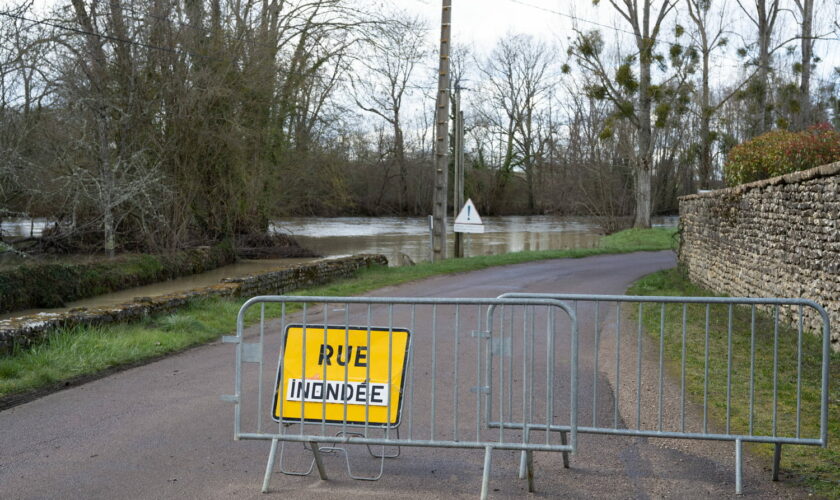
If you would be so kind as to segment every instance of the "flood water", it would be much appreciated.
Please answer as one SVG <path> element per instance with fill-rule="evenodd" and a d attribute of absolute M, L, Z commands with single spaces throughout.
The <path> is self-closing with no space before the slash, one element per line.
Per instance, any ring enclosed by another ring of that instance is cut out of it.
<path fill-rule="evenodd" d="M 272 226 L 272 230 L 293 234 L 301 245 L 325 256 L 342 256 L 363 253 L 380 253 L 386 255 L 393 266 L 398 262 L 400 253 L 407 255 L 415 262 L 430 261 L 430 237 L 428 217 L 367 217 L 305 218 L 278 219 Z M 465 256 L 489 255 L 531 250 L 547 250 L 577 248 L 590 248 L 597 245 L 602 233 L 594 217 L 544 216 L 516 216 L 482 217 L 485 228 L 484 234 L 465 234 Z M 676 227 L 678 217 L 656 217 L 653 222 L 656 227 Z M 448 245 L 447 256 L 453 256 L 454 234 L 450 232 L 447 238 Z"/>
<path fill-rule="evenodd" d="M 430 242 L 428 218 L 418 217 L 351 217 L 329 218 L 296 217 L 276 220 L 270 230 L 293 234 L 300 244 L 327 258 L 331 258 L 364 253 L 385 254 L 391 266 L 401 264 L 400 254 L 406 255 L 416 263 L 430 260 Z M 485 228 L 484 234 L 465 234 L 465 256 L 501 254 L 518 251 L 587 248 L 596 246 L 600 238 L 600 228 L 594 218 L 550 216 L 504 216 L 482 218 Z M 110 306 L 130 301 L 134 298 L 167 294 L 218 284 L 222 279 L 265 272 L 318 259 L 271 259 L 267 260 L 248 260 L 196 275 L 131 289 L 73 302 L 62 308 L 21 311 L 0 315 L 0 319 L 39 312 L 61 312 L 73 308 L 89 308 Z M 0 227 L 5 235 L 26 236 L 37 236 L 49 222 L 45 220 L 7 220 Z M 655 226 L 674 227 L 678 221 L 678 217 L 658 217 L 653 220 Z M 453 256 L 454 234 L 449 232 L 447 256 Z"/>

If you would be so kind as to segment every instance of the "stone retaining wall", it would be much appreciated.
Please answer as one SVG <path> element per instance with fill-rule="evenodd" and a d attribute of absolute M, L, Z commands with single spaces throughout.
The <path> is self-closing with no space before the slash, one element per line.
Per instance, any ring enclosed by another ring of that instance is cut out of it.
<path fill-rule="evenodd" d="M 293 290 L 326 283 L 338 279 L 352 277 L 359 269 L 377 265 L 388 265 L 384 255 L 360 255 L 351 257 L 310 263 L 261 274 L 224 280 L 218 285 L 183 292 L 152 297 L 139 297 L 128 303 L 105 308 L 71 310 L 65 313 L 42 313 L 14 318 L 0 321 L 0 354 L 10 353 L 15 345 L 26 346 L 42 339 L 57 328 L 71 328 L 75 326 L 108 324 L 106 323 L 135 321 L 149 315 L 173 312 L 186 305 L 192 300 L 213 297 L 249 297 L 257 295 L 279 295 Z"/>
<path fill-rule="evenodd" d="M 68 302 L 199 273 L 236 262 L 236 254 L 231 244 L 221 244 L 211 247 L 201 247 L 168 254 L 156 254 L 121 255 L 114 259 L 95 259 L 88 262 L 75 263 L 69 262 L 30 262 L 0 270 L 0 313 L 12 312 L 26 309 L 57 308 Z"/>
<path fill-rule="evenodd" d="M 680 217 L 681 239 L 679 259 L 693 281 L 731 296 L 806 298 L 821 304 L 829 313 L 832 325 L 831 340 L 833 349 L 840 350 L 840 162 L 739 186 L 680 198 Z M 807 327 L 821 334 L 821 321 L 817 314 L 807 314 Z"/>

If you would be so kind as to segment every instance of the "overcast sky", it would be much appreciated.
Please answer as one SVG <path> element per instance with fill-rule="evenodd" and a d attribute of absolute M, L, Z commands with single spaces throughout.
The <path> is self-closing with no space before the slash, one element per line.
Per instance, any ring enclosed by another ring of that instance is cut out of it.
<path fill-rule="evenodd" d="M 625 39 L 621 42 L 624 54 L 635 52 L 634 42 L 628 36 L 629 25 L 617 15 L 612 6 L 606 1 L 595 7 L 590 0 L 453 0 L 452 19 L 453 43 L 470 45 L 478 56 L 488 53 L 499 38 L 507 33 L 525 33 L 559 44 L 558 59 L 566 60 L 565 49 L 576 25 L 580 30 L 600 29 L 609 45 L 616 37 Z M 735 76 L 743 67 L 744 61 L 735 56 L 735 50 L 753 40 L 755 28 L 734 0 L 713 2 L 715 6 L 726 5 L 728 10 L 725 21 L 730 43 L 726 52 L 716 52 L 714 63 L 716 68 L 725 75 Z M 840 41 L 833 32 L 827 39 L 815 41 L 814 54 L 822 59 L 817 66 L 815 77 L 820 81 L 825 81 L 836 66 L 840 66 Z M 431 37 L 436 41 L 439 37 L 441 0 L 396 0 L 390 5 L 418 13 L 427 19 L 432 29 Z M 815 34 L 829 34 L 838 16 L 836 0 L 816 0 Z M 777 42 L 794 36 L 798 31 L 792 14 L 793 0 L 783 1 L 784 11 L 781 15 L 775 36 Z M 691 31 L 691 21 L 681 0 L 672 14 L 659 39 L 677 41 L 672 30 L 676 20 Z M 799 40 L 787 44 L 799 48 Z M 753 8 L 752 2 L 743 2 L 748 9 Z M 687 37 L 683 37 L 679 42 L 688 43 Z M 778 57 L 784 57 L 784 51 L 778 51 Z"/>
<path fill-rule="evenodd" d="M 565 41 L 571 32 L 572 20 L 568 17 L 572 12 L 581 18 L 598 20 L 598 13 L 602 17 L 601 21 L 609 23 L 610 17 L 609 7 L 594 7 L 590 0 L 567 1 L 553 0 L 453 0 L 452 21 L 453 43 L 471 45 L 479 52 L 489 51 L 500 37 L 507 33 L 526 33 L 548 40 L 560 40 Z M 427 19 L 435 32 L 435 37 L 439 36 L 441 10 L 441 0 L 398 0 L 395 4 L 422 15 Z M 581 21 L 581 26 L 596 27 Z"/>

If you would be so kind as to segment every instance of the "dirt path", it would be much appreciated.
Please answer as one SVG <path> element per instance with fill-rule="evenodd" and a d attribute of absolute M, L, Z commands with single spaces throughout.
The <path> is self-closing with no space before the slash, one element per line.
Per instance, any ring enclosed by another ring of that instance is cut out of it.
<path fill-rule="evenodd" d="M 233 390 L 233 347 L 216 343 L 55 394 L 0 413 L 0 498 L 267 498 L 258 492 L 269 445 L 265 442 L 232 441 L 232 407 L 218 398 Z M 734 496 L 734 446 L 581 435 L 571 469 L 563 469 L 559 454 L 535 454 L 537 498 L 698 498 Z M 654 252 L 530 263 L 442 277 L 376 291 L 376 296 L 493 297 L 505 292 L 582 293 L 608 294 L 621 293 L 638 277 L 675 264 L 673 252 Z M 401 458 L 387 461 L 383 478 L 376 483 L 349 480 L 338 456 L 326 457 L 330 481 L 320 481 L 316 475 L 301 478 L 274 474 L 270 497 L 315 498 L 474 498 L 479 493 L 483 456 L 480 451 L 405 449 Z M 526 483 L 516 478 L 517 461 L 515 452 L 494 453 L 490 497 L 505 498 L 527 495 Z M 802 491 L 769 481 L 769 473 L 747 460 L 744 479 L 746 497 L 804 497 Z M 604 372 L 594 381 L 606 402 L 612 398 L 611 374 Z M 629 409 L 621 406 L 621 418 L 627 418 Z"/>

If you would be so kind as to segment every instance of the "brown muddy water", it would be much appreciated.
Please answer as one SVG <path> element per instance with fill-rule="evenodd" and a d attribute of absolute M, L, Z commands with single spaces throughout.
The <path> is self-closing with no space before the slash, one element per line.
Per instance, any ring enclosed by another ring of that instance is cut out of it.
<path fill-rule="evenodd" d="M 405 254 L 415 262 L 430 261 L 430 239 L 428 219 L 423 217 L 365 217 L 305 218 L 278 219 L 272 226 L 271 230 L 293 234 L 301 245 L 325 256 L 343 256 L 361 253 L 378 253 L 386 255 L 393 266 L 399 261 L 399 254 Z M 545 215 L 541 216 L 517 216 L 481 217 L 486 231 L 482 234 L 465 234 L 465 256 L 489 255 L 531 250 L 547 250 L 595 247 L 599 242 L 601 231 L 595 218 Z M 676 227 L 679 217 L 654 217 L 653 224 L 660 227 Z M 447 256 L 453 256 L 454 234 L 450 232 L 447 239 L 448 245 Z"/>
<path fill-rule="evenodd" d="M 391 266 L 403 264 L 405 255 L 415 262 L 428 261 L 430 248 L 428 219 L 421 217 L 350 217 L 328 218 L 295 217 L 276 220 L 270 230 L 293 234 L 300 244 L 327 258 L 332 258 L 364 253 L 385 254 Z M 465 256 L 489 255 L 531 250 L 590 248 L 598 244 L 601 232 L 596 219 L 587 217 L 535 216 L 482 217 L 485 228 L 484 234 L 465 234 Z M 168 294 L 218 284 L 222 279 L 266 272 L 288 266 L 312 261 L 318 259 L 271 259 L 267 260 L 247 260 L 199 274 L 68 303 L 64 308 L 21 311 L 0 315 L 0 319 L 40 312 L 61 312 L 80 307 L 90 308 L 111 306 L 130 301 L 134 298 Z M 0 227 L 4 235 L 27 236 L 38 236 L 49 221 L 39 219 L 34 221 L 5 219 Z M 678 221 L 678 217 L 654 217 L 653 224 L 660 227 L 675 227 Z M 454 234 L 449 233 L 447 256 L 453 256 Z"/>

